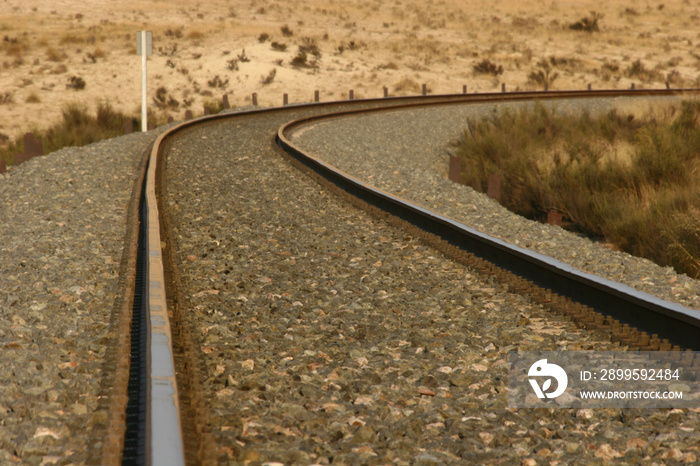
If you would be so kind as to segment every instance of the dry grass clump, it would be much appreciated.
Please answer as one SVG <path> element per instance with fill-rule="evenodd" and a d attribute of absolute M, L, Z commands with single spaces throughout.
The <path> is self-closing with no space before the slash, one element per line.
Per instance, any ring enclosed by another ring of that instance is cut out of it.
<path fill-rule="evenodd" d="M 134 119 L 116 110 L 108 103 L 102 102 L 98 104 L 96 112 L 92 114 L 88 109 L 75 103 L 66 105 L 62 110 L 62 120 L 43 131 L 34 131 L 35 135 L 42 141 L 44 153 L 49 153 L 70 146 L 82 146 L 106 139 L 115 137 L 123 134 L 126 120 L 132 120 L 136 128 L 139 124 L 138 119 Z M 23 137 L 20 136 L 11 141 L 7 141 L 0 149 L 0 157 L 9 163 L 14 163 L 14 154 L 24 152 Z"/>
<path fill-rule="evenodd" d="M 413 94 L 417 93 L 421 91 L 421 85 L 414 80 L 408 77 L 404 77 L 394 84 L 394 89 L 396 93 L 401 94 Z"/>
<path fill-rule="evenodd" d="M 696 278 L 700 277 L 700 126 L 700 101 L 686 101 L 662 115 L 650 115 L 640 119 L 613 111 L 603 116 L 557 114 L 541 105 L 522 111 L 504 111 L 489 118 L 470 121 L 460 140 L 455 143 L 456 152 L 464 161 L 463 179 L 478 191 L 486 192 L 488 175 L 500 173 L 503 177 L 501 203 L 511 210 L 532 219 L 543 219 L 550 210 L 555 209 L 563 213 L 567 227 L 613 244 L 621 250 L 650 259 L 661 265 L 669 265 Z"/>
<path fill-rule="evenodd" d="M 599 24 L 598 25 L 599 20 L 603 18 L 603 15 L 592 10 L 590 16 L 584 17 L 579 20 L 569 25 L 569 29 L 578 31 L 582 31 L 590 33 L 600 31 Z"/>
<path fill-rule="evenodd" d="M 487 59 L 483 59 L 483 60 L 473 66 L 473 70 L 475 74 L 489 74 L 495 76 L 502 74 L 504 70 L 502 66 L 494 63 Z"/>

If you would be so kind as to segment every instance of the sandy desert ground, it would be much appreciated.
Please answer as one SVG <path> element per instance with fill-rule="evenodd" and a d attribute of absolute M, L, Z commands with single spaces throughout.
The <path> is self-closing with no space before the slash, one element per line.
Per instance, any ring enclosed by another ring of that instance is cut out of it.
<path fill-rule="evenodd" d="M 251 93 L 257 92 L 260 106 L 281 106 L 283 93 L 288 93 L 290 103 L 310 101 L 318 89 L 322 100 L 344 99 L 352 88 L 356 97 L 381 97 L 385 86 L 391 95 L 417 94 L 425 82 L 430 93 L 456 93 L 466 84 L 469 92 L 500 91 L 503 82 L 509 90 L 537 89 L 544 85 L 530 79 L 531 73 L 549 73 L 552 89 L 614 88 L 645 87 L 700 87 L 700 4 L 697 0 L 613 1 L 535 0 L 443 0 L 429 3 L 418 0 L 315 0 L 294 2 L 250 0 L 210 0 L 206 2 L 143 0 L 0 0 L 0 142 L 31 129 L 40 129 L 60 119 L 63 105 L 74 102 L 94 109 L 101 100 L 136 116 L 140 111 L 140 58 L 136 54 L 136 31 L 153 30 L 154 54 L 148 61 L 149 103 L 162 115 L 181 119 L 187 109 L 202 114 L 203 104 L 228 94 L 232 106 L 251 104 Z M 599 31 L 587 32 L 570 28 L 582 19 L 598 20 Z"/>

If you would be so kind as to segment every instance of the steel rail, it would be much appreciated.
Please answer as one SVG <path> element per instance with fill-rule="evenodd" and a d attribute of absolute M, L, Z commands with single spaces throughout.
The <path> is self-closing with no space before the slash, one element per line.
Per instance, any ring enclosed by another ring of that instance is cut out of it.
<path fill-rule="evenodd" d="M 489 236 L 458 222 L 423 208 L 365 183 L 341 171 L 304 151 L 290 141 L 291 135 L 306 125 L 337 118 L 366 115 L 395 109 L 379 108 L 339 112 L 332 115 L 318 115 L 289 122 L 278 131 L 277 142 L 281 148 L 300 162 L 340 188 L 369 204 L 400 218 L 458 247 L 512 272 L 542 287 L 591 307 L 598 311 L 651 334 L 655 333 L 684 348 L 700 350 L 700 311 L 667 301 L 602 277 L 580 271 L 559 261 Z M 639 91 L 613 92 L 601 92 L 581 91 L 539 96 L 549 98 L 575 97 L 610 96 L 640 96 Z M 672 95 L 666 91 L 649 91 L 645 95 Z M 422 105 L 456 105 L 455 101 Z M 512 96 L 512 99 L 502 98 L 497 100 L 522 100 L 523 96 Z M 483 97 L 483 101 L 489 101 L 489 97 Z"/>
<path fill-rule="evenodd" d="M 506 101 L 630 96 L 677 95 L 683 91 L 655 90 L 640 90 L 628 91 L 601 90 L 597 91 L 566 91 L 436 95 L 397 97 L 300 104 L 207 116 L 182 123 L 166 131 L 158 137 L 150 152 L 145 183 L 145 215 L 147 263 L 146 302 L 148 325 L 146 451 L 146 464 L 185 464 L 185 456 L 173 344 L 168 314 L 166 281 L 164 271 L 164 252 L 158 205 L 159 165 L 164 163 L 166 142 L 186 129 L 218 120 L 244 118 L 248 116 L 302 109 L 318 109 L 319 115 L 291 122 L 280 128 L 276 136 L 277 143 L 294 157 L 346 191 L 372 204 L 437 234 L 456 245 L 528 277 L 533 276 L 536 283 L 547 283 L 550 288 L 561 289 L 588 302 L 589 295 L 606 296 L 595 300 L 597 305 L 609 308 L 608 301 L 625 308 L 622 319 L 646 328 L 650 321 L 638 318 L 637 313 L 664 317 L 665 324 L 653 323 L 653 331 L 681 335 L 673 338 L 689 348 L 698 349 L 700 330 L 700 312 L 682 307 L 591 275 L 579 272 L 557 261 L 503 242 L 370 186 L 303 152 L 288 140 L 289 134 L 304 124 L 323 118 L 336 118 L 371 111 L 399 110 L 424 105 L 449 105 Z M 344 111 L 334 113 L 332 107 L 342 107 Z"/>

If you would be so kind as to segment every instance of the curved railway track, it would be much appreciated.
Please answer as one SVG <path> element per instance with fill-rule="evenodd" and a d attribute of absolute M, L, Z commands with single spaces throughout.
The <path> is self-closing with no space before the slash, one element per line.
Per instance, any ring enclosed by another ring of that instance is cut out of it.
<path fill-rule="evenodd" d="M 323 119 L 362 115 L 368 112 L 406 109 L 418 106 L 458 105 L 534 99 L 567 99 L 627 96 L 677 95 L 672 91 L 639 90 L 457 95 L 382 99 L 302 105 L 213 116 L 181 124 L 161 135 L 151 149 L 132 203 L 132 264 L 142 263 L 142 269 L 132 272 L 134 281 L 129 285 L 134 314 L 142 301 L 147 336 L 141 348 L 146 379 L 134 384 L 141 389 L 142 405 L 132 408 L 137 413 L 129 423 L 126 436 L 134 436 L 135 440 L 127 441 L 128 454 L 122 461 L 150 464 L 214 463 L 216 447 L 207 426 L 206 401 L 199 389 L 198 356 L 178 304 L 183 299 L 176 285 L 179 279 L 172 252 L 168 219 L 163 214 L 163 193 L 167 191 L 163 175 L 169 145 L 181 135 L 208 125 L 225 121 L 233 127 L 245 119 L 267 115 L 283 116 L 288 123 L 269 136 L 280 148 L 282 154 L 324 184 L 372 212 L 408 228 L 455 259 L 507 283 L 511 290 L 521 293 L 561 314 L 569 315 L 583 326 L 609 331 L 622 343 L 638 349 L 700 349 L 700 312 L 667 302 L 617 283 L 577 271 L 557 261 L 509 244 L 405 201 L 351 177 L 296 147 L 291 139 L 294 132 Z M 115 377 L 110 415 L 112 429 L 119 432 L 128 401 L 124 395 L 129 378 L 123 372 L 131 365 L 124 354 L 116 365 L 121 374 Z M 110 436 L 103 449 L 104 457 L 115 464 L 121 459 L 122 433 Z M 141 234 L 135 230 L 140 222 Z"/>

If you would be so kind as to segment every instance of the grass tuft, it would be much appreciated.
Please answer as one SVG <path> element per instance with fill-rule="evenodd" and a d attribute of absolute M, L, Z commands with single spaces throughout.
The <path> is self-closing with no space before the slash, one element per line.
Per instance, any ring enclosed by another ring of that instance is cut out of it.
<path fill-rule="evenodd" d="M 100 102 L 94 114 L 84 107 L 74 103 L 66 105 L 62 110 L 61 120 L 44 131 L 33 131 L 42 142 L 45 154 L 70 146 L 82 146 L 92 143 L 124 134 L 125 121 L 130 120 L 134 121 L 134 127 L 138 127 L 139 123 L 137 119 L 133 119 L 125 114 L 115 110 L 108 102 Z M 24 152 L 23 137 L 19 136 L 0 147 L 0 157 L 9 163 L 14 163 L 14 154 Z"/>

